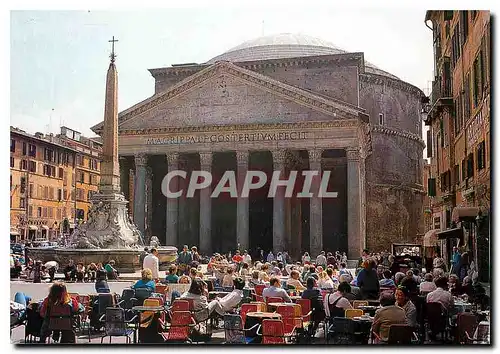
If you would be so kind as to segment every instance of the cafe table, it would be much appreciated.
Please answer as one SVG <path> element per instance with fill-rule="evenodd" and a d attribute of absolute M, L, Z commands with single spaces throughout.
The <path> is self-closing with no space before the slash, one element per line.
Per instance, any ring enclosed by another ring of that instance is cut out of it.
<path fill-rule="evenodd" d="M 262 342 L 262 337 L 256 333 L 262 325 L 263 319 L 276 319 L 281 320 L 281 315 L 277 313 L 273 312 L 247 312 L 245 322 L 244 328 L 249 331 L 247 331 L 246 336 L 248 338 L 256 338 L 251 342 L 256 344 Z M 255 328 L 250 330 L 248 330 L 257 324 L 261 325 Z"/>
<path fill-rule="evenodd" d="M 269 312 L 277 311 L 276 310 L 277 308 L 281 306 L 285 306 L 290 305 L 290 303 L 280 302 L 269 302 L 271 303 L 267 303 L 267 308 Z"/>

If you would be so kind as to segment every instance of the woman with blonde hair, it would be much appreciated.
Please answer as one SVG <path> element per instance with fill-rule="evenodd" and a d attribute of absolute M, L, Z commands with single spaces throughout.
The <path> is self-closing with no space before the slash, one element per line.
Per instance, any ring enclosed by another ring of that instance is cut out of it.
<path fill-rule="evenodd" d="M 334 284 L 332 280 L 328 275 L 326 271 L 320 271 L 322 272 L 318 273 L 319 279 L 317 283 L 318 283 L 318 287 L 321 289 L 332 289 L 334 288 Z"/>
<path fill-rule="evenodd" d="M 144 268 L 141 272 L 141 279 L 136 282 L 132 287 L 134 289 L 142 288 L 146 288 L 152 290 L 154 293 L 155 289 L 155 283 L 152 279 L 152 270 L 148 268 Z"/>
<path fill-rule="evenodd" d="M 269 276 L 267 272 L 269 268 L 269 266 L 266 262 L 266 264 L 263 264 L 261 268 L 261 272 L 259 274 L 259 280 L 263 282 L 269 282 Z"/>

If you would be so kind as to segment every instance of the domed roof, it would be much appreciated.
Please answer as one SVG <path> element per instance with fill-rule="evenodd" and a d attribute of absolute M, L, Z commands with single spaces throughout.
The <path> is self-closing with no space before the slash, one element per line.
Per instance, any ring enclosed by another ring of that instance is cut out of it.
<path fill-rule="evenodd" d="M 247 41 L 231 49 L 224 53 L 209 60 L 206 64 L 212 64 L 218 61 L 222 61 L 239 62 L 301 57 L 340 54 L 347 53 L 347 51 L 341 49 L 329 42 L 311 36 L 300 34 L 283 33 L 261 37 Z M 369 73 L 373 73 L 386 76 L 397 79 L 397 77 L 389 73 L 378 68 L 371 63 L 365 62 L 365 71 Z"/>

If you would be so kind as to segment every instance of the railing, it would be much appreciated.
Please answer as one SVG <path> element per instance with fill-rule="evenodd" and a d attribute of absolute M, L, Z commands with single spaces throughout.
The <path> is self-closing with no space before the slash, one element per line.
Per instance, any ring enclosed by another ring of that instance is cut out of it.
<path fill-rule="evenodd" d="M 449 79 L 444 79 L 441 77 L 436 77 L 436 81 L 433 81 L 431 96 L 431 105 L 434 105 L 439 99 L 446 98 L 452 98 L 452 93 L 451 80 Z"/>

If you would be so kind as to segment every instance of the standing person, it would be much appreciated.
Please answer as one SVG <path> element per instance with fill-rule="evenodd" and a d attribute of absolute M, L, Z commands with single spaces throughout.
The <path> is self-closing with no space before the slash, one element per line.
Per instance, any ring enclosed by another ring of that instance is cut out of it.
<path fill-rule="evenodd" d="M 152 273 L 152 279 L 156 281 L 160 280 L 159 279 L 159 266 L 158 253 L 157 249 L 153 247 L 151 250 L 151 253 L 147 255 L 144 259 L 143 265 L 143 269 L 150 269 Z"/>
<path fill-rule="evenodd" d="M 201 261 L 201 257 L 197 250 L 197 248 L 196 246 L 192 246 L 191 248 L 192 260 L 193 266 L 197 267 Z M 196 264 L 196 265 L 193 264 L 197 263 Z"/>
<path fill-rule="evenodd" d="M 264 254 L 264 250 L 262 249 L 260 249 L 260 258 L 261 262 L 264 262 L 265 261 Z"/>
<path fill-rule="evenodd" d="M 110 293 L 110 289 L 108 284 L 107 281 L 107 275 L 108 273 L 104 270 L 98 270 L 97 273 L 96 278 L 95 289 L 97 293 Z"/>
<path fill-rule="evenodd" d="M 139 257 L 139 261 L 141 265 L 141 270 L 144 269 L 143 262 L 144 262 L 144 258 L 149 254 L 149 250 L 148 247 L 145 247 L 143 252 L 141 253 Z"/>
<path fill-rule="evenodd" d="M 378 276 L 376 270 L 375 271 L 376 266 L 375 261 L 371 260 L 366 260 L 363 264 L 364 268 L 360 271 L 357 277 L 357 281 L 356 285 L 360 288 L 363 299 L 377 299 L 379 296 L 380 286 Z"/>
<path fill-rule="evenodd" d="M 249 265 L 250 267 L 252 263 L 252 259 L 250 255 L 247 250 L 245 250 L 243 256 L 243 262 Z"/>
<path fill-rule="evenodd" d="M 364 267 L 363 266 L 364 261 L 368 259 L 369 257 L 369 251 L 368 249 L 364 249 L 361 256 L 358 261 L 358 268 Z"/>
<path fill-rule="evenodd" d="M 346 253 L 347 252 L 343 252 L 341 259 L 342 263 L 343 263 L 347 264 L 347 260 L 348 260 Z"/>
<path fill-rule="evenodd" d="M 302 264 L 310 264 L 311 260 L 311 259 L 308 252 L 304 252 L 304 255 L 302 257 Z"/>
<path fill-rule="evenodd" d="M 337 260 L 335 256 L 330 252 L 328 252 L 327 255 L 327 260 L 326 258 L 327 265 L 333 265 L 336 269 L 337 267 Z"/>
<path fill-rule="evenodd" d="M 182 272 L 182 274 L 187 274 L 188 270 L 187 267 L 193 260 L 192 255 L 187 245 L 183 245 L 183 251 L 179 253 L 178 258 L 178 262 L 179 268 Z"/>
<path fill-rule="evenodd" d="M 461 261 L 461 255 L 456 246 L 453 247 L 453 252 L 451 260 L 451 269 L 450 273 L 453 274 L 459 275 L 459 269 Z"/>
<path fill-rule="evenodd" d="M 267 262 L 270 263 L 274 261 L 275 259 L 274 255 L 272 251 L 272 250 L 268 253 L 267 258 Z"/>
<path fill-rule="evenodd" d="M 325 256 L 325 251 L 321 251 L 321 253 L 317 256 L 316 261 L 316 267 L 321 266 L 324 268 L 326 268 L 327 262 L 327 260 Z"/>

